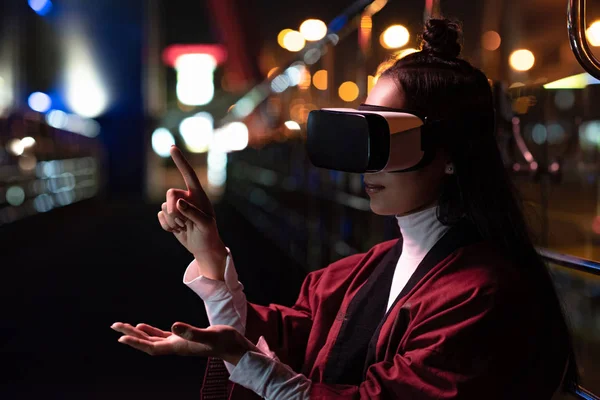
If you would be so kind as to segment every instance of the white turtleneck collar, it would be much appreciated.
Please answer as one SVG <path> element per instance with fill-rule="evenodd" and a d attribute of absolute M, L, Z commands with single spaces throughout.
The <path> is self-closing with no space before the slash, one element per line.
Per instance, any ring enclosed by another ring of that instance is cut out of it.
<path fill-rule="evenodd" d="M 449 227 L 442 224 L 437 218 L 437 205 L 430 208 L 410 214 L 402 216 L 396 216 L 403 240 L 402 258 L 423 258 L 426 254 L 434 245 L 447 231 Z"/>
<path fill-rule="evenodd" d="M 451 227 L 442 224 L 437 218 L 437 206 L 429 208 L 415 213 L 402 216 L 396 216 L 402 237 L 403 243 L 402 253 L 399 259 L 395 270 L 388 303 L 388 309 L 393 303 L 425 256 L 437 242 Z"/>

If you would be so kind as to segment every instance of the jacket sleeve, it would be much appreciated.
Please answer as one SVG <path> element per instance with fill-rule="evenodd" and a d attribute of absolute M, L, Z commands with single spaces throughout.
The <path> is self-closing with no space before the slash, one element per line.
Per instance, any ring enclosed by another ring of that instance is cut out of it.
<path fill-rule="evenodd" d="M 313 382 L 304 386 L 309 399 L 387 399 L 391 398 L 423 400 L 442 399 L 489 399 L 506 398 L 501 392 L 506 383 L 506 375 L 519 350 L 510 346 L 514 341 L 514 334 L 501 329 L 506 321 L 496 308 L 494 294 L 477 289 L 454 298 L 445 298 L 435 306 L 416 304 L 414 310 L 408 311 L 416 314 L 407 331 L 405 347 L 390 360 L 370 365 L 365 380 L 359 385 L 336 385 Z M 270 371 L 271 376 L 258 382 L 274 387 L 272 392 L 269 387 L 247 387 L 268 398 L 277 392 L 278 398 L 287 398 L 279 391 L 286 386 L 275 382 L 299 381 L 298 374 L 288 367 L 266 364 L 277 364 L 276 360 L 249 354 L 247 362 L 252 362 L 256 370 Z M 265 367 L 259 368 L 259 363 L 265 363 Z"/>

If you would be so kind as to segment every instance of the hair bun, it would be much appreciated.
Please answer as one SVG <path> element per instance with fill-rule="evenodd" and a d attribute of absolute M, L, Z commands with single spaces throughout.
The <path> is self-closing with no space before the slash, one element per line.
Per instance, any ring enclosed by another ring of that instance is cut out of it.
<path fill-rule="evenodd" d="M 460 55 L 461 49 L 461 45 L 459 41 L 462 35 L 462 31 L 460 25 L 447 19 L 429 19 L 425 25 L 425 30 L 422 35 L 423 41 L 421 46 L 423 51 L 426 51 L 443 58 L 456 58 Z"/>

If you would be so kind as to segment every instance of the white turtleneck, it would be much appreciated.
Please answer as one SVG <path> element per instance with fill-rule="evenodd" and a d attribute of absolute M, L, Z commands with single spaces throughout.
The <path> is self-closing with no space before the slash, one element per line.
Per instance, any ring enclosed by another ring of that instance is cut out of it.
<path fill-rule="evenodd" d="M 283 398 L 308 399 L 311 385 L 310 380 L 279 361 L 262 336 L 257 345 L 261 353 L 247 352 L 235 367 L 225 361 L 226 368 L 230 371 L 230 380 L 256 392 L 267 400 Z M 243 288 L 238 278 L 229 249 L 225 272 L 225 281 L 215 281 L 199 275 L 195 259 L 188 267 L 184 276 L 184 283 L 204 300 L 210 325 L 222 324 L 235 327 L 240 333 L 245 334 L 247 303 Z M 435 244 L 450 229 L 438 221 L 436 215 L 436 206 L 416 213 L 396 217 L 398 222 L 403 240 L 402 252 L 395 269 L 388 302 L 388 309 L 394 302 L 422 260 Z"/>
<path fill-rule="evenodd" d="M 396 216 L 402 237 L 403 241 L 402 252 L 395 269 L 388 302 L 387 311 L 389 309 L 408 281 L 422 260 L 440 238 L 448 231 L 449 227 L 444 225 L 438 220 L 436 215 L 437 207 L 433 207 L 415 213 L 403 216 Z"/>

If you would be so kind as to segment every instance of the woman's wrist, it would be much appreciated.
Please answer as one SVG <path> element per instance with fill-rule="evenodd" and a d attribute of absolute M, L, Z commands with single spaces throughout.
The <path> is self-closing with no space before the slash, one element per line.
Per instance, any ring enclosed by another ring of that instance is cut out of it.
<path fill-rule="evenodd" d="M 210 279 L 219 280 L 224 280 L 224 275 L 228 253 L 224 245 L 223 247 L 196 254 L 194 254 L 199 270 L 200 274 Z"/>

